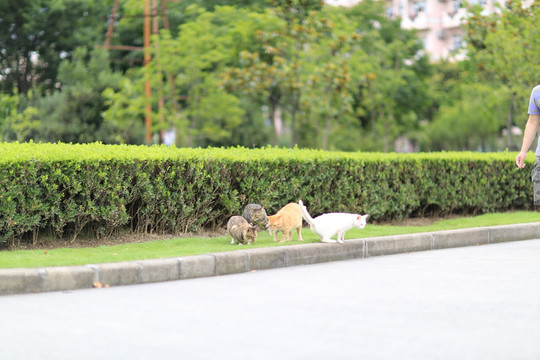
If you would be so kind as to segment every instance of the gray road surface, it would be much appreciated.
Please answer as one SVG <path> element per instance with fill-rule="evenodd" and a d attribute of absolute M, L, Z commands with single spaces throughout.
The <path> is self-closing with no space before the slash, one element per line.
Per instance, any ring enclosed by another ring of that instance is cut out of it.
<path fill-rule="evenodd" d="M 0 297 L 0 359 L 55 359 L 391 359 L 540 359 L 540 239 L 517 242 L 405 254 L 190 280 L 114 288 Z"/>

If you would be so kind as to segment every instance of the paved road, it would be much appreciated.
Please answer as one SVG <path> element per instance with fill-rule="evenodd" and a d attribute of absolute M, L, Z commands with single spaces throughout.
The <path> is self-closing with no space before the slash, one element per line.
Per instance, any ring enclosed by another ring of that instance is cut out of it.
<path fill-rule="evenodd" d="M 518 242 L 406 254 L 255 272 L 236 275 L 144 285 L 54 293 L 0 297 L 0 356 L 1 360 L 22 359 L 270 359 L 505 359 L 540 359 L 540 239 Z"/>

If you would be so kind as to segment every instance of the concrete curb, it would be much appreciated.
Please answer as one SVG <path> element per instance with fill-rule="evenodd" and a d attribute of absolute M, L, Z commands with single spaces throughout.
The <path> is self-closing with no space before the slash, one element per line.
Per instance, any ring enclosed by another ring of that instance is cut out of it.
<path fill-rule="evenodd" d="M 367 258 L 371 257 L 421 251 L 452 248 L 540 238 L 540 223 L 531 223 L 467 229 L 361 239 L 346 240 L 344 244 L 336 244 L 314 243 L 265 248 L 235 250 L 227 252 L 174 258 L 79 266 L 12 269 L 0 269 L 0 295 L 62 291 L 91 288 L 97 284 L 105 286 L 130 285 L 233 274 L 261 270 L 345 260 Z"/>

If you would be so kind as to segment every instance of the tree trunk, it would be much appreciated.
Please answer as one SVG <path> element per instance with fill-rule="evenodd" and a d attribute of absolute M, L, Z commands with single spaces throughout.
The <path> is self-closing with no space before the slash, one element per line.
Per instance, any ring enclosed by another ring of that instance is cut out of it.
<path fill-rule="evenodd" d="M 273 140 L 272 138 L 273 145 L 277 145 L 278 143 L 279 134 L 277 128 L 277 104 L 272 102 L 270 102 L 270 114 L 269 114 L 273 132 Z"/>
<path fill-rule="evenodd" d="M 296 122 L 296 115 L 298 111 L 299 107 L 299 102 L 300 94 L 297 94 L 293 102 L 291 112 L 291 148 L 292 148 L 296 145 L 297 141 Z"/>
<path fill-rule="evenodd" d="M 279 93 L 274 89 L 271 89 L 270 94 L 268 99 L 270 108 L 269 110 L 270 112 L 269 117 L 270 115 L 271 124 L 273 128 L 273 145 L 278 145 L 278 141 L 280 134 L 278 130 L 277 122 L 278 106 L 279 108 L 280 97 Z"/>
<path fill-rule="evenodd" d="M 325 121 L 325 128 L 323 132 L 323 141 L 322 147 L 323 145 L 323 150 L 328 150 L 328 140 L 331 128 L 331 118 L 327 113 Z"/>
<path fill-rule="evenodd" d="M 514 99 L 514 94 L 512 93 L 510 97 L 510 102 L 509 106 L 507 119 L 506 123 L 507 135 L 507 147 L 510 151 L 514 150 L 513 148 L 512 129 L 513 119 Z"/>

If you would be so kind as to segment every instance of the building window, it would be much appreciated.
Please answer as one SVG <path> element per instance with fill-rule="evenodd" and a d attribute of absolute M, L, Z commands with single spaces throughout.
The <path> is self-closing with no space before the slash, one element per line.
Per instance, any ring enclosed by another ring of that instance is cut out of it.
<path fill-rule="evenodd" d="M 416 14 L 420 13 L 418 12 L 426 11 L 426 0 L 418 0 L 413 3 L 413 12 Z"/>
<path fill-rule="evenodd" d="M 455 13 L 461 8 L 462 2 L 461 0 L 453 0 L 452 3 L 453 14 L 454 13 Z"/>
<path fill-rule="evenodd" d="M 418 15 L 420 12 L 424 12 L 426 9 L 426 1 L 428 0 L 417 0 L 416 2 L 415 0 L 410 8 L 410 13 L 409 18 L 414 21 L 414 20 Z"/>
<path fill-rule="evenodd" d="M 454 35 L 452 39 L 453 39 L 453 43 L 451 51 L 456 51 L 460 49 L 462 44 L 462 36 L 460 35 Z"/>

